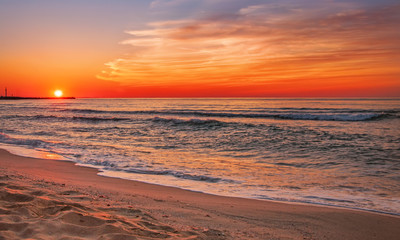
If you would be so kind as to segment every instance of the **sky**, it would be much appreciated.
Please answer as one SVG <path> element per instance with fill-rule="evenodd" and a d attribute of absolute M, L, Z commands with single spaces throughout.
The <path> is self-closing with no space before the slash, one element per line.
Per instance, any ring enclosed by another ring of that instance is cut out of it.
<path fill-rule="evenodd" d="M 400 97 L 400 2 L 396 0 L 314 0 L 153 0 L 0 0 L 0 94 L 6 86 L 10 94 L 21 96 L 51 96 L 56 89 L 62 90 L 65 96 L 86 97 Z"/>

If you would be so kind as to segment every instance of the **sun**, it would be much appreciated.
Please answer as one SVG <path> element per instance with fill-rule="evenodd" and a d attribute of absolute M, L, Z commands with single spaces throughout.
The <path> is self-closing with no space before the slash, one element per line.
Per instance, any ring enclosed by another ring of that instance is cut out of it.
<path fill-rule="evenodd" d="M 54 93 L 55 96 L 58 97 L 62 97 L 63 93 L 61 90 L 56 90 Z"/>

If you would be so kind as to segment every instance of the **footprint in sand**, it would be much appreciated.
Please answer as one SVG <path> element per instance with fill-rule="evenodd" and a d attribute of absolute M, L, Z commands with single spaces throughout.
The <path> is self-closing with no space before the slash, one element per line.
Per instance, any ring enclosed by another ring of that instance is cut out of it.
<path fill-rule="evenodd" d="M 16 185 L 7 185 L 5 186 L 9 189 L 16 190 L 25 190 L 28 188 Z"/>
<path fill-rule="evenodd" d="M 67 195 L 67 196 L 71 195 L 72 196 L 81 195 L 83 194 L 77 191 L 65 191 L 58 193 L 61 195 Z"/>
<path fill-rule="evenodd" d="M 80 213 L 74 212 L 69 212 L 60 217 L 60 218 L 63 222 L 75 225 L 82 226 L 94 227 L 99 226 L 105 224 L 105 220 L 101 219 L 91 216 L 86 216 Z"/>
<path fill-rule="evenodd" d="M 77 191 L 64 191 L 59 193 L 69 199 L 79 201 L 91 201 L 92 199 L 92 198 L 85 195 Z"/>
<path fill-rule="evenodd" d="M 38 190 L 36 191 L 31 191 L 30 194 L 36 196 L 42 196 L 47 195 L 47 193 L 43 191 Z"/>
<path fill-rule="evenodd" d="M 0 200 L 10 202 L 28 202 L 33 200 L 34 198 L 31 196 L 23 194 L 16 193 L 12 193 L 5 191 L 0 191 Z"/>
<path fill-rule="evenodd" d="M 177 231 L 171 227 L 167 226 L 160 225 L 156 225 L 150 222 L 144 221 L 139 221 L 138 223 L 139 225 L 152 230 L 159 230 L 167 232 L 171 232 L 172 233 Z"/>

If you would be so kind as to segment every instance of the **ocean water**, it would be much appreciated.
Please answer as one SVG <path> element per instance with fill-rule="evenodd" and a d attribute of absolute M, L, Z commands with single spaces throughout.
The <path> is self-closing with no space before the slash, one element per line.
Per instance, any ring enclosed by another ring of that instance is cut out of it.
<path fill-rule="evenodd" d="M 67 159 L 82 165 L 98 168 L 102 175 L 142 181 L 220 195 L 294 202 L 322 204 L 376 211 L 400 215 L 400 99 L 76 99 L 72 100 L 32 100 L 0 101 L 0 146 L 15 153 L 53 159 Z"/>

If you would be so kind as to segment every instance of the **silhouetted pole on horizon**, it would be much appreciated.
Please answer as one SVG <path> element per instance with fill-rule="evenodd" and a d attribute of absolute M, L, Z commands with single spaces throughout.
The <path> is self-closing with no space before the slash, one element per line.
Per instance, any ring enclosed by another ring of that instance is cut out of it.
<path fill-rule="evenodd" d="M 77 99 L 74 97 L 23 97 L 15 96 L 15 95 L 12 91 L 9 97 L 8 89 L 6 86 L 4 89 L 4 93 L 5 95 L 3 97 L 1 90 L 0 91 L 0 100 L 24 100 L 31 99 L 29 100 L 38 99 Z"/>

